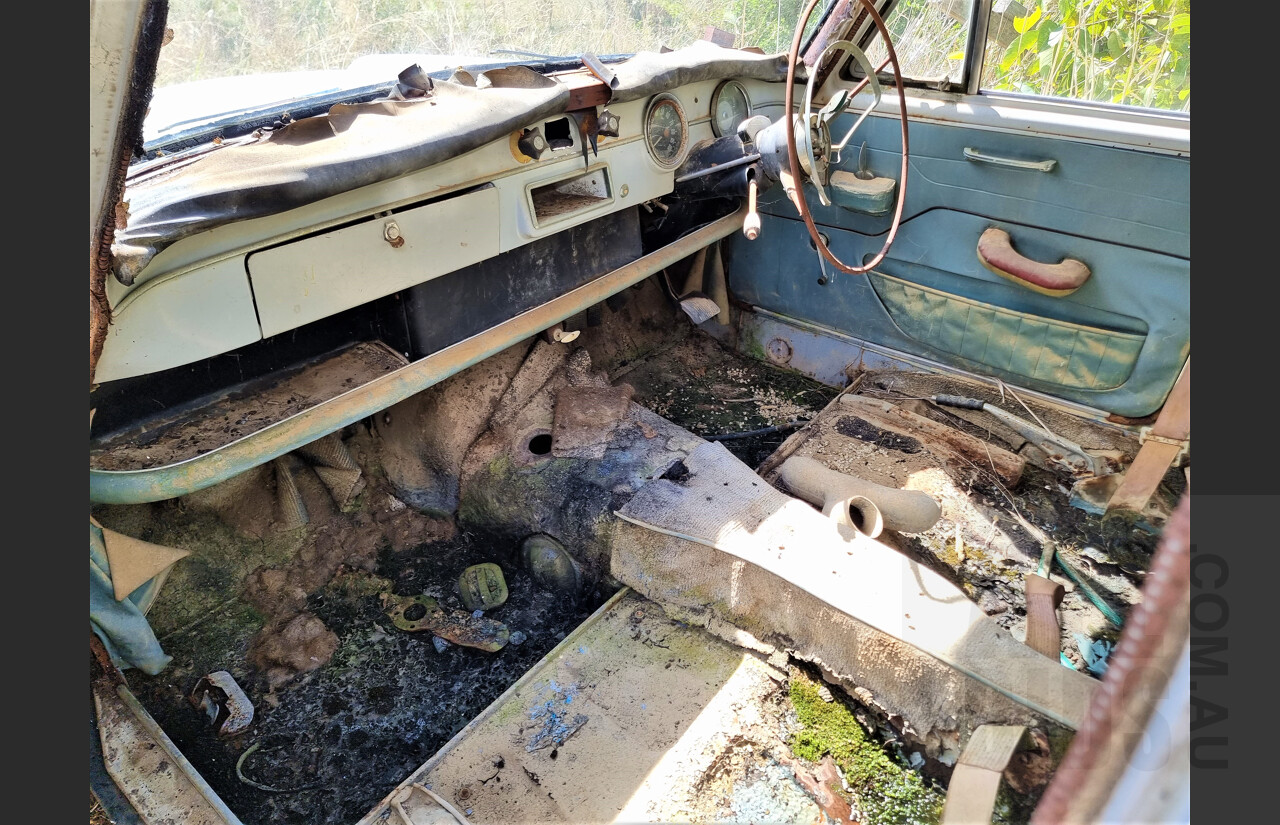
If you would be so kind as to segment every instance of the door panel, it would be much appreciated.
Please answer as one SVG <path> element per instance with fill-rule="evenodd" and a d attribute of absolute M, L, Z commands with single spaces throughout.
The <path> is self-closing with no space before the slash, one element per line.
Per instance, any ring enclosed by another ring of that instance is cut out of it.
<path fill-rule="evenodd" d="M 763 233 L 756 242 L 732 240 L 730 278 L 734 295 L 750 304 L 864 340 L 1125 416 L 1144 417 L 1160 407 L 1189 352 L 1189 159 L 1039 135 L 1010 133 L 914 119 L 909 125 L 912 152 L 903 222 L 888 256 L 868 277 L 836 273 L 832 284 L 819 286 L 820 266 L 804 226 L 778 186 L 762 198 Z M 1075 257 L 1088 265 L 1093 275 L 1077 291 L 1059 298 L 1036 293 L 986 269 L 975 254 L 979 236 L 992 225 L 1006 230 L 1019 254 L 1048 264 Z M 890 219 L 822 205 L 808 187 L 809 205 L 833 252 L 847 263 L 865 263 L 880 249 Z M 874 116 L 857 133 L 867 140 L 868 169 L 877 175 L 897 176 L 898 121 Z M 965 159 L 965 147 L 1012 159 L 1057 161 L 1051 173 L 1009 168 Z M 853 171 L 859 158 L 855 139 L 836 168 Z"/>

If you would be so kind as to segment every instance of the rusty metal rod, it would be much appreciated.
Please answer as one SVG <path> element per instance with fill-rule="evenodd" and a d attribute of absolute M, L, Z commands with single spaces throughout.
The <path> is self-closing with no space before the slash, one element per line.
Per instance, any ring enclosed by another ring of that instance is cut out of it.
<path fill-rule="evenodd" d="M 377 379 L 214 450 L 179 463 L 144 470 L 112 471 L 90 469 L 90 502 L 116 504 L 154 502 L 178 497 L 213 485 L 280 456 L 386 408 L 433 385 L 458 372 L 585 309 L 739 230 L 746 214 L 745 205 L 733 213 L 696 230 L 682 238 L 552 300 Z"/>

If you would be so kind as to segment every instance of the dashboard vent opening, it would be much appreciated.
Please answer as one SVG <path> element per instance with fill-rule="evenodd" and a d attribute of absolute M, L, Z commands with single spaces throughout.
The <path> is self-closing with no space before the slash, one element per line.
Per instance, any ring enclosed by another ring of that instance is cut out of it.
<path fill-rule="evenodd" d="M 535 224 L 540 227 L 559 219 L 590 210 L 613 200 L 607 167 L 602 167 L 532 188 L 530 194 Z"/>
<path fill-rule="evenodd" d="M 543 131 L 549 146 L 553 150 L 558 149 L 569 148 L 573 147 L 572 129 L 569 118 L 562 118 L 545 122 Z"/>

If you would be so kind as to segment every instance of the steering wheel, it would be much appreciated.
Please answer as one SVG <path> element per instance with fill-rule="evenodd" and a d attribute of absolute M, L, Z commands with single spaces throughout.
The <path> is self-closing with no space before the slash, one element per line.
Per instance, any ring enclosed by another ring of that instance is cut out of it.
<path fill-rule="evenodd" d="M 807 174 L 823 205 L 831 204 L 825 190 L 832 155 L 838 162 L 840 152 L 879 102 L 882 94 L 877 72 L 861 49 L 846 39 L 830 43 L 814 62 L 805 91 L 804 108 L 800 113 L 792 115 L 794 107 L 794 82 L 804 30 L 815 8 L 821 0 L 810 0 L 799 19 L 789 54 L 785 98 L 787 153 L 793 180 L 788 193 L 805 223 L 814 245 L 822 256 L 841 271 L 851 274 L 864 274 L 882 261 L 896 237 L 904 207 L 909 155 L 905 91 L 897 56 L 884 21 L 869 0 L 858 0 L 872 20 L 885 44 L 888 57 L 887 63 L 892 65 L 899 105 L 902 148 L 897 200 L 891 225 L 882 248 L 869 262 L 861 266 L 850 266 L 839 260 L 827 246 L 810 213 L 805 197 L 800 172 Z M 838 54 L 848 54 L 863 71 L 864 79 L 851 89 L 839 89 L 818 113 L 812 113 L 812 98 L 819 69 L 826 58 Z M 849 107 L 855 95 L 869 85 L 874 99 L 838 144 L 831 144 L 829 124 Z M 815 156 L 815 143 L 823 150 Z M 798 125 L 804 131 L 797 136 Z"/>

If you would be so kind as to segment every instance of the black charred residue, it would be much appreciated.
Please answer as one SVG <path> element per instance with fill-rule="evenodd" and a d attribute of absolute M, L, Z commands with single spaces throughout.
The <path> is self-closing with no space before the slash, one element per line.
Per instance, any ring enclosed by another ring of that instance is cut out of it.
<path fill-rule="evenodd" d="M 835 426 L 836 431 L 843 435 L 861 440 L 879 447 L 908 454 L 914 454 L 923 450 L 919 440 L 883 429 L 856 417 L 845 416 L 839 419 Z"/>
<path fill-rule="evenodd" d="M 528 638 L 494 653 L 453 645 L 437 653 L 430 632 L 405 632 L 394 628 L 376 592 L 349 598 L 330 588 L 311 595 L 307 607 L 338 635 L 341 644 L 330 663 L 279 688 L 268 702 L 265 681 L 246 661 L 244 648 L 232 643 L 211 651 L 218 638 L 197 633 L 166 639 L 166 651 L 175 657 L 172 665 L 155 678 L 130 672 L 130 686 L 178 747 L 244 823 L 345 823 L 357 821 L 593 612 L 607 594 L 592 590 L 575 599 L 538 587 L 516 562 L 514 548 L 465 532 L 450 540 L 432 543 L 402 553 L 384 552 L 373 574 L 389 581 L 395 595 L 429 594 L 449 609 L 463 609 L 456 583 L 464 568 L 488 560 L 501 565 L 509 591 L 508 602 L 484 614 Z M 221 739 L 184 694 L 212 663 L 232 671 L 255 705 L 255 719 L 248 731 L 236 737 Z M 241 767 L 246 777 L 272 787 L 303 790 L 286 794 L 264 792 L 237 779 L 235 761 L 254 742 L 263 742 Z"/>
<path fill-rule="evenodd" d="M 682 460 L 677 460 L 663 472 L 660 478 L 669 480 L 682 485 L 690 476 L 690 472 L 685 464 Z"/>

